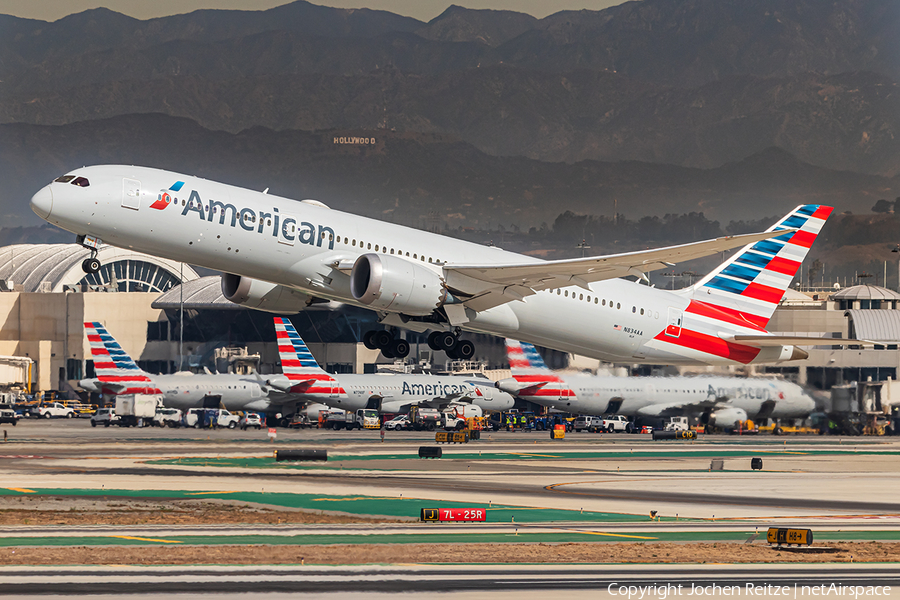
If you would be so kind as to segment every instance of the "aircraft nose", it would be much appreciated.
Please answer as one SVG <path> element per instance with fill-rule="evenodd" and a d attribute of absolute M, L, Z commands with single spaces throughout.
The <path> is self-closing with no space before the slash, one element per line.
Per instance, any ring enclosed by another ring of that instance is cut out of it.
<path fill-rule="evenodd" d="M 43 219 L 47 219 L 51 213 L 53 201 L 53 197 L 50 185 L 47 185 L 39 190 L 31 199 L 31 208 L 37 215 Z"/>

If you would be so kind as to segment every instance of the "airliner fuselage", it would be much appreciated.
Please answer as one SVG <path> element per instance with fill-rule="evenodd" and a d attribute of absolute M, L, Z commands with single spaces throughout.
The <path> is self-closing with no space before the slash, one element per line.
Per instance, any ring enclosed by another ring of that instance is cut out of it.
<path fill-rule="evenodd" d="M 414 299 L 423 294 L 442 294 L 438 301 L 441 314 L 455 315 L 458 329 L 517 338 L 548 347 L 614 362 L 742 364 L 788 360 L 798 355 L 792 345 L 753 347 L 728 341 L 726 333 L 766 332 L 750 321 L 712 309 L 694 310 L 698 298 L 681 291 L 667 291 L 619 278 L 587 283 L 573 277 L 574 284 L 542 289 L 523 298 L 509 285 L 510 300 L 473 311 L 476 301 L 455 299 L 450 277 L 465 284 L 465 277 L 452 271 L 454 265 L 541 265 L 543 261 L 506 251 L 330 209 L 316 202 L 293 200 L 163 170 L 128 166 L 94 166 L 75 170 L 40 190 L 32 200 L 33 210 L 44 219 L 75 234 L 118 246 L 283 286 L 303 297 L 332 300 L 377 310 L 388 326 L 430 328 L 427 313 L 397 308 L 384 292 L 373 299 L 352 288 L 350 270 L 364 257 L 373 257 L 375 266 L 407 287 L 392 297 Z M 434 290 L 426 282 L 433 279 L 443 284 Z M 397 265 L 412 275 L 397 274 Z"/>

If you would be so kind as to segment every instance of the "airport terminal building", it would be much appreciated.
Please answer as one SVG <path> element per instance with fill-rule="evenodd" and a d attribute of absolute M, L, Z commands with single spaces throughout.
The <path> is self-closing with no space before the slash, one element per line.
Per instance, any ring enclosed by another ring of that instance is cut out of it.
<path fill-rule="evenodd" d="M 237 306 L 223 297 L 218 275 L 202 276 L 188 265 L 109 246 L 102 247 L 99 257 L 104 267 L 97 274 L 85 275 L 80 265 L 89 252 L 77 244 L 34 245 L 22 244 L 0 248 L 0 355 L 28 357 L 34 361 L 33 389 L 74 393 L 77 380 L 93 376 L 93 364 L 82 326 L 85 321 L 101 320 L 140 367 L 151 373 L 171 373 L 181 370 L 235 370 L 253 368 L 264 374 L 281 372 L 271 314 Z M 808 349 L 808 359 L 780 366 L 758 367 L 756 372 L 780 373 L 799 382 L 826 389 L 839 382 L 894 379 L 900 367 L 900 351 L 894 341 L 900 339 L 900 294 L 882 287 L 863 285 L 845 289 L 800 293 L 790 289 L 768 325 L 770 332 L 795 335 L 849 337 L 886 342 L 872 347 L 819 346 Z M 392 362 L 360 343 L 364 332 L 379 327 L 374 312 L 344 305 L 336 309 L 307 309 L 290 318 L 322 366 L 332 372 L 372 372 L 378 364 Z M 477 340 L 478 358 L 490 369 L 507 369 L 504 341 L 495 337 L 466 335 Z M 429 349 L 424 335 L 403 332 L 412 347 L 410 362 L 426 361 L 442 364 L 446 357 Z M 550 351 L 544 355 L 551 369 L 575 365 L 565 353 Z M 616 365 L 634 370 L 635 365 Z"/>

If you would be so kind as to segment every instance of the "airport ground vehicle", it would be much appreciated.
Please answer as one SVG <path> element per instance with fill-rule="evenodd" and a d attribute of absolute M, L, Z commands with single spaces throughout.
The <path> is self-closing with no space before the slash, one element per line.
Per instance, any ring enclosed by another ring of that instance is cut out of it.
<path fill-rule="evenodd" d="M 356 423 L 355 416 L 353 413 L 341 410 L 332 410 L 325 413 L 323 421 L 323 427 L 336 430 L 347 429 L 353 429 Z"/>
<path fill-rule="evenodd" d="M 371 429 L 380 429 L 381 425 L 380 415 L 378 411 L 374 409 L 358 409 L 356 412 L 356 425 L 358 428 Z"/>
<path fill-rule="evenodd" d="M 413 429 L 418 430 L 427 430 L 432 431 L 441 425 L 442 414 L 437 409 L 429 408 L 421 408 L 417 406 L 410 407 L 409 417 Z"/>
<path fill-rule="evenodd" d="M 604 420 L 600 417 L 588 415 L 577 416 L 574 422 L 574 431 L 577 432 L 583 431 L 598 432 L 604 429 Z"/>
<path fill-rule="evenodd" d="M 118 418 L 115 424 L 124 427 L 150 425 L 157 414 L 157 408 L 162 406 L 162 394 L 121 394 L 116 397 L 116 404 L 115 411 Z"/>
<path fill-rule="evenodd" d="M 14 426 L 16 425 L 19 419 L 19 415 L 15 411 L 11 409 L 0 409 L 0 423 L 8 423 Z"/>
<path fill-rule="evenodd" d="M 674 416 L 669 418 L 665 425 L 664 430 L 667 431 L 685 431 L 689 429 L 689 422 L 687 416 Z"/>
<path fill-rule="evenodd" d="M 174 408 L 157 407 L 156 413 L 152 420 L 152 424 L 156 426 L 163 427 L 177 428 L 181 426 L 183 415 L 181 410 Z"/>
<path fill-rule="evenodd" d="M 240 419 L 237 415 L 223 409 L 195 408 L 190 408 L 184 416 L 184 424 L 186 427 L 203 428 L 226 428 L 233 429 L 237 426 Z"/>
<path fill-rule="evenodd" d="M 96 427 L 99 423 L 107 427 L 116 422 L 117 418 L 114 407 L 105 407 L 104 408 L 100 408 L 90 417 L 91 426 Z"/>
<path fill-rule="evenodd" d="M 293 429 L 310 428 L 316 427 L 317 423 L 310 420 L 309 416 L 304 412 L 298 412 L 293 415 L 288 423 L 288 427 Z"/>
<path fill-rule="evenodd" d="M 246 413 L 243 418 L 240 419 L 239 426 L 241 430 L 246 430 L 249 428 L 254 428 L 258 430 L 262 428 L 262 421 L 258 413 Z"/>
<path fill-rule="evenodd" d="M 45 418 L 72 418 L 76 415 L 74 409 L 66 406 L 58 402 L 51 402 L 53 403 L 39 405 L 31 409 L 31 415 L 36 417 Z"/>
<path fill-rule="evenodd" d="M 470 404 L 452 404 L 442 411 L 441 420 L 441 426 L 446 430 L 462 430 L 467 427 L 469 418 L 476 418 L 480 419 L 483 415 L 482 409 L 478 406 Z"/>
<path fill-rule="evenodd" d="M 388 421 L 384 425 L 385 430 L 404 430 L 411 429 L 411 425 L 410 420 L 408 415 L 402 414 L 404 415 L 399 415 Z"/>
<path fill-rule="evenodd" d="M 627 431 L 629 422 L 628 418 L 622 415 L 611 415 L 609 416 L 605 416 L 602 421 L 602 429 L 609 433 L 619 432 L 623 433 Z"/>

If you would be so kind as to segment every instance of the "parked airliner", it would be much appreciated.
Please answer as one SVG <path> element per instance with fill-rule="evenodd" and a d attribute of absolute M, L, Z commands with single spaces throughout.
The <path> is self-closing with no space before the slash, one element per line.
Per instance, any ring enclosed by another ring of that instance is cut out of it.
<path fill-rule="evenodd" d="M 409 352 L 408 342 L 391 334 L 395 328 L 432 332 L 428 344 L 459 358 L 471 358 L 475 346 L 458 336 L 464 330 L 518 339 L 611 362 L 692 363 L 737 365 L 802 359 L 808 355 L 795 345 L 815 345 L 820 340 L 772 335 L 764 328 L 833 208 L 814 205 L 800 205 L 765 232 L 733 236 L 663 248 L 577 259 L 546 261 L 431 233 L 333 210 L 315 200 L 296 201 L 168 171 L 144 167 L 109 165 L 74 169 L 36 192 L 30 203 L 38 216 L 77 235 L 77 241 L 94 252 L 82 265 L 89 273 L 100 268 L 95 253 L 101 242 L 223 271 L 222 289 L 229 301 L 278 314 L 291 314 L 315 302 L 336 301 L 372 309 L 391 330 L 365 340 L 400 358 Z M 693 286 L 676 292 L 640 284 L 647 272 L 736 248 L 742 248 Z"/>
<path fill-rule="evenodd" d="M 783 419 L 806 418 L 815 408 L 815 401 L 799 385 L 783 380 L 762 378 L 714 377 L 629 377 L 562 375 L 551 371 L 532 344 L 507 339 L 507 350 L 512 377 L 496 382 L 498 388 L 540 405 L 576 414 L 599 415 L 619 414 L 636 417 L 662 417 L 682 415 L 697 415 L 702 423 L 723 428 L 738 428 L 743 421 L 762 418 Z"/>
<path fill-rule="evenodd" d="M 508 410 L 513 407 L 515 399 L 506 392 L 496 389 L 493 382 L 484 378 L 456 376 L 440 376 L 416 374 L 329 374 L 320 367 L 305 343 L 287 318 L 274 317 L 283 374 L 279 376 L 268 376 L 267 385 L 299 396 L 306 401 L 352 411 L 365 408 L 376 409 L 380 412 L 394 414 L 407 412 L 411 406 L 442 408 L 452 403 L 470 403 L 478 406 L 485 412 Z"/>
<path fill-rule="evenodd" d="M 84 325 L 91 349 L 96 377 L 79 381 L 79 386 L 85 390 L 109 395 L 128 394 L 162 394 L 164 406 L 185 410 L 196 407 L 223 408 L 234 411 L 277 412 L 303 401 L 300 397 L 269 386 L 257 375 L 180 373 L 165 375 L 155 375 L 143 371 L 119 344 L 100 322 L 85 322 Z"/>

